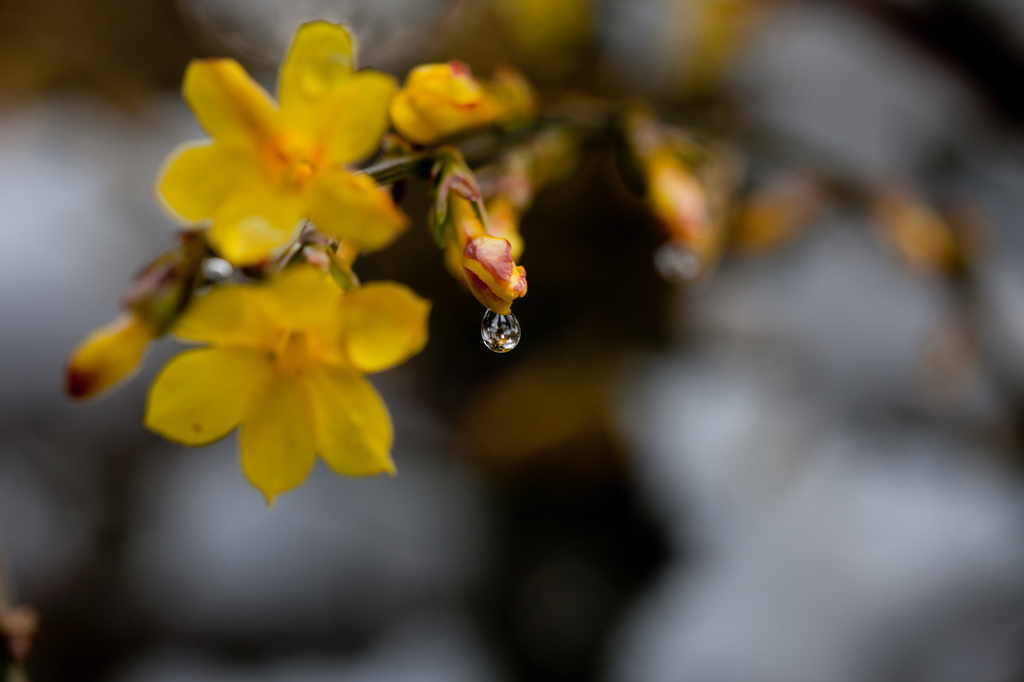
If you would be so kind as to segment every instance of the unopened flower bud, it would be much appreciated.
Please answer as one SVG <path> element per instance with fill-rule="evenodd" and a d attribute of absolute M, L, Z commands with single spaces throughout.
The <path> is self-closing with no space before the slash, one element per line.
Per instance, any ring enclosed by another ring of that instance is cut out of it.
<path fill-rule="evenodd" d="M 435 240 L 444 251 L 445 263 L 452 275 L 463 282 L 484 306 L 498 314 L 510 314 L 510 303 L 527 292 L 525 269 L 515 264 L 515 258 L 522 249 L 522 241 L 518 233 L 518 212 L 501 197 L 496 198 L 494 205 L 498 211 L 496 224 L 493 229 L 475 177 L 457 150 L 452 148 L 440 153 L 434 169 L 434 209 L 432 214 Z"/>
<path fill-rule="evenodd" d="M 473 76 L 468 66 L 461 62 L 454 61 L 442 64 L 428 64 L 417 67 L 410 72 L 403 87 L 393 98 L 390 107 L 391 119 L 399 133 L 415 143 L 425 145 L 432 144 L 443 138 L 464 130 L 490 125 L 499 117 L 500 107 Z"/>
<path fill-rule="evenodd" d="M 486 307 L 493 312 L 504 315 L 511 314 L 511 302 L 527 293 L 526 272 L 524 266 L 517 266 L 512 256 L 512 247 L 508 240 L 485 235 L 474 239 L 467 244 L 462 261 L 466 282 L 474 296 Z"/>
<path fill-rule="evenodd" d="M 653 156 L 645 167 L 648 185 L 648 198 L 652 213 L 665 233 L 671 240 L 683 242 L 698 241 L 712 229 L 707 193 L 698 179 L 677 159 L 670 152 Z"/>
<path fill-rule="evenodd" d="M 448 240 L 444 248 L 445 264 L 452 276 L 459 280 L 464 280 L 462 259 L 466 247 L 470 241 L 478 237 L 488 235 L 473 204 L 462 197 L 454 194 L 450 199 Z"/>
<path fill-rule="evenodd" d="M 459 222 L 467 210 L 477 214 L 478 222 L 482 217 L 484 209 L 480 191 L 476 178 L 466 163 L 461 153 L 453 147 L 445 147 L 440 150 L 432 170 L 433 198 L 433 206 L 431 217 L 434 239 L 439 247 L 444 248 L 453 241 L 459 238 Z M 484 234 L 481 222 L 480 233 Z M 465 245 L 465 239 L 459 250 Z"/>
<path fill-rule="evenodd" d="M 95 330 L 80 343 L 71 356 L 65 370 L 65 387 L 69 396 L 76 399 L 87 399 L 97 395 L 132 375 L 135 371 L 149 342 L 157 335 L 153 324 L 136 312 L 130 311 L 123 314 L 110 323 Z"/>
<path fill-rule="evenodd" d="M 193 231 L 179 232 L 179 244 L 174 248 L 161 254 L 145 266 L 130 283 L 123 299 L 124 308 L 137 312 L 154 326 L 157 335 L 162 335 L 171 327 L 190 299 L 197 277 L 202 271 L 201 265 L 206 249 L 206 243 L 201 233 Z"/>
<path fill-rule="evenodd" d="M 109 324 L 94 330 L 73 352 L 66 367 L 65 384 L 67 394 L 76 399 L 91 398 L 133 374 L 150 341 L 166 333 L 175 322 L 190 301 L 206 250 L 205 240 L 199 232 L 181 232 L 178 246 L 160 255 L 144 267 L 130 283 L 123 299 L 124 313 Z"/>

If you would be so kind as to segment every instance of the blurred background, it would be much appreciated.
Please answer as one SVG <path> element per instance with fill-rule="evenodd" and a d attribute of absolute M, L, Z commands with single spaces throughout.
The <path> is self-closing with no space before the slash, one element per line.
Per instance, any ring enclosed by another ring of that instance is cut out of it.
<path fill-rule="evenodd" d="M 29 668 L 32 681 L 203 682 L 330 680 L 697 682 L 1010 682 L 1024 680 L 1024 10 L 1019 0 L 291 0 L 0 0 L 0 555 L 19 602 L 37 608 L 42 620 Z M 158 210 L 150 187 L 163 159 L 180 142 L 202 136 L 178 93 L 183 68 L 193 56 L 235 56 L 268 87 L 297 25 L 315 17 L 347 22 L 359 37 L 362 63 L 402 77 L 416 63 L 462 58 L 483 76 L 501 62 L 522 67 L 549 104 L 573 93 L 652 99 L 667 120 L 714 132 L 734 145 L 756 183 L 824 173 L 860 186 L 905 188 L 971 218 L 971 276 L 956 279 L 908 266 L 869 210 L 841 200 L 775 247 L 726 252 L 716 272 L 687 285 L 663 282 L 651 262 L 660 240 L 639 198 L 621 181 L 615 149 L 596 148 L 570 180 L 542 194 L 523 223 L 530 294 L 515 304 L 524 339 L 510 355 L 493 355 L 479 343 L 480 306 L 448 276 L 425 228 L 422 186 L 409 186 L 404 206 L 417 223 L 396 246 L 356 264 L 362 279 L 395 278 L 434 302 L 430 344 L 420 357 L 375 378 L 396 423 L 397 479 L 342 479 L 319 465 L 307 483 L 268 508 L 239 470 L 235 437 L 196 451 L 163 442 L 140 425 L 148 381 L 177 346 L 160 341 L 139 378 L 101 402 L 75 406 L 61 393 L 62 362 L 80 338 L 117 314 L 119 294 L 139 265 L 171 244 L 174 225 Z"/>

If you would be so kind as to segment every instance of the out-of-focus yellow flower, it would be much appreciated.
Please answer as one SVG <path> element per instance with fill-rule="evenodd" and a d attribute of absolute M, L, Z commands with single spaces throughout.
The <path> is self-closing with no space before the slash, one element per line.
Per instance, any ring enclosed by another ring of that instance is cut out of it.
<path fill-rule="evenodd" d="M 507 65 L 498 67 L 495 71 L 490 82 L 485 82 L 484 86 L 487 92 L 498 107 L 497 119 L 505 125 L 514 125 L 528 123 L 536 117 L 539 107 L 539 98 L 535 89 L 526 77 L 518 70 Z"/>
<path fill-rule="evenodd" d="M 772 184 L 751 194 L 739 208 L 736 220 L 733 244 L 737 250 L 750 253 L 767 251 L 784 244 L 801 232 L 825 206 L 826 199 L 820 186 L 807 178 L 797 177 Z"/>
<path fill-rule="evenodd" d="M 962 255 L 950 226 L 936 210 L 912 194 L 902 190 L 891 189 L 880 192 L 873 201 L 873 209 L 882 235 L 910 268 L 924 274 L 938 274 L 949 273 L 962 263 Z"/>
<path fill-rule="evenodd" d="M 123 314 L 105 326 L 96 329 L 85 338 L 73 352 L 65 369 L 65 390 L 74 399 L 85 399 L 94 397 L 133 375 L 136 371 L 147 345 L 156 335 L 156 326 L 135 312 L 131 311 Z"/>
<path fill-rule="evenodd" d="M 575 63 L 594 38 L 594 3 L 590 0 L 499 0 L 495 6 L 503 27 L 507 30 L 520 58 L 538 67 L 543 66 L 545 72 L 563 73 L 570 65 Z"/>
<path fill-rule="evenodd" d="M 504 239 L 510 243 L 511 251 L 511 257 L 515 260 L 520 260 L 524 247 L 524 241 L 520 231 L 520 220 L 519 211 L 514 207 L 511 199 L 504 195 L 499 195 L 493 199 L 485 202 L 488 218 L 487 234 Z"/>
<path fill-rule="evenodd" d="M 426 343 L 429 303 L 395 282 L 369 284 L 343 293 L 330 277 L 312 267 L 297 265 L 267 283 L 223 286 L 196 300 L 178 322 L 174 332 L 183 339 L 211 344 L 179 354 L 161 371 L 150 389 L 145 419 L 145 426 L 169 439 L 193 447 L 219 440 L 240 424 L 241 464 L 246 475 L 271 501 L 276 494 L 299 485 L 310 471 L 318 454 L 337 473 L 359 476 L 395 471 L 390 456 L 392 431 L 386 406 L 363 374 L 387 369 L 418 353 Z"/>
<path fill-rule="evenodd" d="M 669 150 L 654 155 L 643 164 L 648 187 L 648 199 L 653 215 L 669 239 L 686 243 L 698 241 L 712 229 L 707 195 L 704 188 L 692 172 Z"/>
<path fill-rule="evenodd" d="M 669 0 L 662 5 L 665 16 L 651 40 L 661 48 L 657 51 L 666 62 L 663 66 L 668 69 L 669 81 L 666 85 L 676 92 L 691 92 L 711 89 L 719 84 L 723 75 L 761 16 L 769 11 L 771 4 L 757 0 Z"/>
<path fill-rule="evenodd" d="M 621 358 L 578 343 L 566 347 L 552 350 L 517 365 L 485 382 L 469 399 L 459 420 L 459 428 L 469 455 L 481 464 L 503 471 L 523 466 L 532 466 L 541 460 L 558 461 L 560 474 L 615 475 L 624 460 L 620 434 L 616 432 L 613 406 L 615 379 L 621 366 Z M 494 438 L 494 426 L 497 422 L 517 436 L 513 439 Z"/>
<path fill-rule="evenodd" d="M 446 63 L 421 65 L 410 71 L 403 87 L 392 99 L 390 107 L 391 119 L 397 131 L 409 140 L 422 145 L 433 144 L 444 138 L 466 130 L 488 126 L 497 123 L 520 123 L 532 119 L 536 112 L 537 102 L 533 88 L 519 72 L 509 68 L 498 69 L 493 82 L 479 81 L 473 76 L 468 66 L 461 62 L 453 61 Z"/>
<path fill-rule="evenodd" d="M 409 222 L 389 195 L 369 177 L 349 171 L 347 165 L 369 156 L 378 146 L 388 124 L 387 108 L 397 85 L 387 74 L 367 70 L 355 71 L 355 42 L 344 28 L 323 20 L 302 25 L 280 71 L 278 88 L 279 108 L 234 59 L 195 59 L 186 70 L 182 94 L 213 141 L 184 144 L 167 160 L 156 189 L 168 208 L 187 222 L 212 221 L 208 240 L 222 256 L 238 265 L 264 261 L 273 251 L 292 240 L 301 222 L 308 219 L 327 234 L 354 242 L 366 251 L 385 247 Z"/>
<path fill-rule="evenodd" d="M 624 127 L 629 145 L 646 186 L 646 203 L 668 241 L 656 254 L 655 264 L 662 276 L 671 281 L 684 281 L 707 275 L 718 261 L 724 246 L 730 204 L 737 185 L 740 163 L 734 151 L 723 144 L 698 144 L 683 130 L 661 123 L 647 105 L 635 104 L 626 111 Z"/>
<path fill-rule="evenodd" d="M 526 146 L 529 157 L 529 177 L 532 192 L 536 193 L 539 189 L 565 180 L 573 174 L 580 164 L 582 153 L 582 142 L 578 133 L 567 126 L 559 126 L 545 129 L 540 131 L 530 139 Z"/>
<path fill-rule="evenodd" d="M 679 131 L 660 122 L 646 105 L 636 103 L 627 110 L 624 127 L 631 150 L 642 174 L 646 188 L 648 206 L 668 240 L 684 243 L 698 241 L 712 229 L 710 198 L 705 185 L 698 176 L 691 163 L 684 162 L 683 151 L 696 155 L 696 146 Z"/>

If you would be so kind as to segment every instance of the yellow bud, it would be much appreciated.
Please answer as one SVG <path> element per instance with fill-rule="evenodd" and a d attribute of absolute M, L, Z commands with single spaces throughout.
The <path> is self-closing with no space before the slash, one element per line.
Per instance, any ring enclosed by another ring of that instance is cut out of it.
<path fill-rule="evenodd" d="M 697 241 L 711 231 L 711 220 L 706 192 L 696 177 L 671 153 L 659 153 L 650 160 L 646 169 L 649 187 L 649 201 L 653 214 L 670 239 L 685 242 Z"/>
<path fill-rule="evenodd" d="M 480 236 L 467 243 L 462 260 L 465 280 L 474 296 L 487 308 L 496 313 L 506 315 L 510 314 L 512 301 L 526 294 L 527 290 L 526 272 L 524 266 L 516 266 L 512 256 L 512 249 L 508 240 L 489 236 Z"/>
<path fill-rule="evenodd" d="M 148 344 L 155 336 L 154 326 L 133 312 L 126 312 L 110 323 L 91 332 L 73 352 L 65 369 L 65 389 L 69 396 L 76 399 L 87 399 L 95 396 L 133 374 Z"/>
<path fill-rule="evenodd" d="M 495 122 L 499 113 L 499 107 L 472 75 L 468 67 L 460 62 L 453 61 L 445 64 L 430 64 L 419 66 L 410 72 L 404 86 L 393 98 L 390 107 L 390 114 L 395 127 L 404 137 L 418 144 L 430 145 L 443 138 L 468 129 L 487 126 Z"/>
<path fill-rule="evenodd" d="M 449 213 L 452 226 L 444 252 L 445 264 L 452 276 L 459 280 L 464 277 L 462 259 L 466 246 L 470 241 L 487 233 L 475 210 L 472 203 L 460 196 L 452 194 L 449 199 Z"/>

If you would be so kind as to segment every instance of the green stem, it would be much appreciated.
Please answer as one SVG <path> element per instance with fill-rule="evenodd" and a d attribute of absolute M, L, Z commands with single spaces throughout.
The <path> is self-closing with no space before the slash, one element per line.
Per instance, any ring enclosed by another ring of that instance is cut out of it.
<path fill-rule="evenodd" d="M 458 147 L 470 161 L 471 168 L 484 163 L 499 155 L 502 150 L 537 133 L 545 128 L 569 125 L 574 126 L 591 135 L 605 132 L 613 126 L 616 118 L 608 107 L 584 107 L 579 110 L 568 107 L 539 118 L 531 125 L 509 132 L 493 128 L 477 129 L 442 140 L 436 145 L 408 155 L 383 160 L 362 170 L 379 184 L 385 185 L 413 177 L 427 177 L 430 173 L 439 148 L 450 145 Z M 471 148 L 481 144 L 485 148 L 473 154 Z"/>
<path fill-rule="evenodd" d="M 429 173 L 434 160 L 434 150 L 424 150 L 424 151 L 401 157 L 384 160 L 366 168 L 362 172 L 370 176 L 379 184 L 389 184 L 412 177 L 424 176 Z"/>

